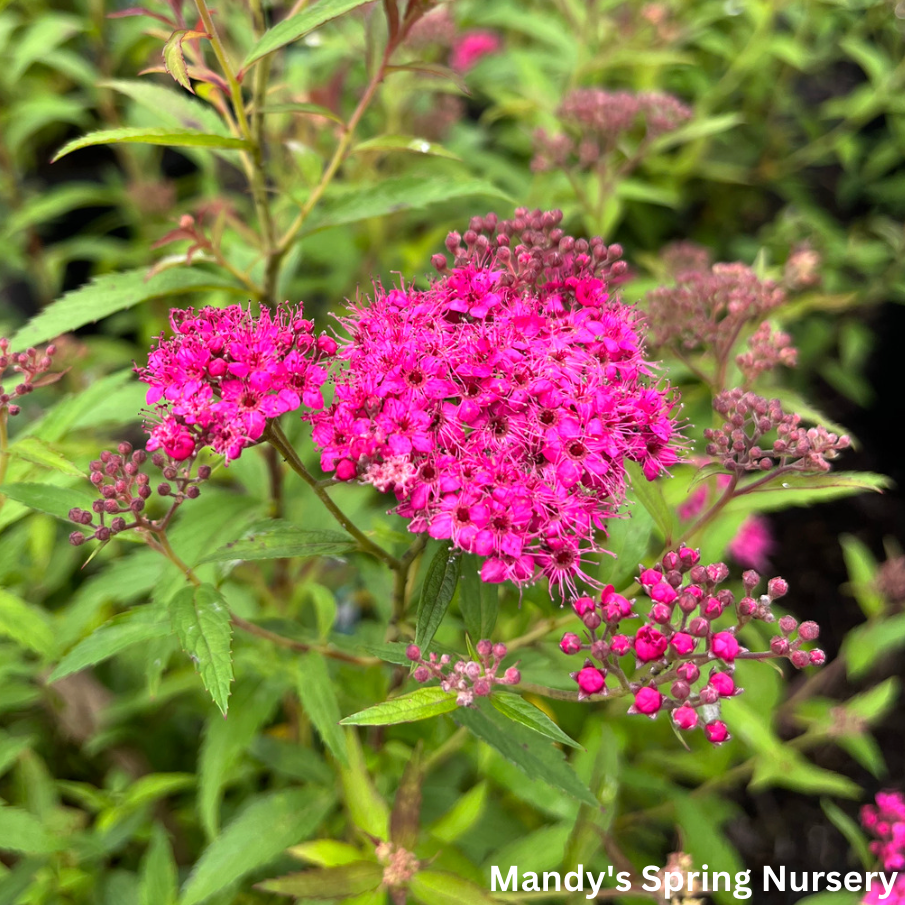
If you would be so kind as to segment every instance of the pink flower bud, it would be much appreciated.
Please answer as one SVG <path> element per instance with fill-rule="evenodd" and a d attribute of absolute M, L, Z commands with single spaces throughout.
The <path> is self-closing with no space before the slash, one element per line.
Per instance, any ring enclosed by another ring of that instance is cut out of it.
<path fill-rule="evenodd" d="M 675 680 L 670 687 L 670 693 L 676 700 L 684 700 L 690 695 L 690 687 L 688 683 L 682 680 Z"/>
<path fill-rule="evenodd" d="M 355 479 L 357 472 L 357 468 L 354 462 L 349 459 L 344 459 L 337 463 L 335 472 L 338 480 L 343 481 L 351 481 Z"/>
<path fill-rule="evenodd" d="M 611 651 L 617 656 L 624 656 L 631 648 L 631 640 L 625 635 L 614 635 L 610 642 Z"/>
<path fill-rule="evenodd" d="M 740 615 L 746 617 L 754 615 L 759 607 L 757 603 L 752 597 L 743 597 L 738 604 L 738 611 Z"/>
<path fill-rule="evenodd" d="M 700 551 L 689 548 L 683 545 L 678 549 L 678 556 L 682 568 L 686 571 L 697 565 L 700 560 Z"/>
<path fill-rule="evenodd" d="M 428 681 L 431 676 L 431 672 L 427 666 L 421 665 L 414 670 L 413 677 L 417 682 L 422 683 Z"/>
<path fill-rule="evenodd" d="M 602 640 L 596 640 L 591 645 L 590 652 L 592 657 L 597 660 L 602 662 L 606 659 L 610 652 L 610 645 L 606 642 Z"/>
<path fill-rule="evenodd" d="M 598 693 L 605 687 L 605 673 L 587 661 L 586 665 L 579 671 L 574 676 L 582 695 L 587 696 L 593 695 Z"/>
<path fill-rule="evenodd" d="M 582 622 L 589 630 L 594 631 L 602 624 L 602 617 L 597 613 L 592 611 L 585 614 L 582 618 Z"/>
<path fill-rule="evenodd" d="M 578 653 L 582 647 L 582 643 L 580 637 L 574 633 L 565 633 L 560 642 L 560 648 L 562 652 L 568 655 L 572 655 Z"/>
<path fill-rule="evenodd" d="M 653 716 L 661 709 L 663 702 L 662 694 L 656 689 L 648 686 L 639 689 L 635 694 L 633 707 L 631 708 L 634 712 L 646 715 Z"/>
<path fill-rule="evenodd" d="M 716 672 L 709 678 L 709 684 L 716 690 L 720 697 L 728 697 L 735 694 L 736 688 L 733 677 L 727 673 L 723 672 Z"/>
<path fill-rule="evenodd" d="M 86 537 L 82 532 L 76 531 L 69 534 L 69 543 L 74 546 L 79 546 L 86 542 Z"/>
<path fill-rule="evenodd" d="M 336 353 L 338 346 L 335 340 L 331 337 L 324 335 L 317 338 L 316 345 L 318 351 L 330 356 L 334 355 Z"/>
<path fill-rule="evenodd" d="M 784 635 L 792 635 L 798 626 L 797 620 L 793 616 L 787 615 L 780 618 L 779 622 L 779 626 Z"/>
<path fill-rule="evenodd" d="M 678 606 L 683 613 L 688 614 L 692 612 L 697 608 L 699 601 L 697 597 L 692 594 L 685 592 L 680 595 L 678 599 Z"/>
<path fill-rule="evenodd" d="M 707 579 L 717 585 L 728 578 L 729 572 L 728 566 L 721 562 L 708 565 L 706 568 Z"/>
<path fill-rule="evenodd" d="M 481 676 L 481 668 L 480 664 L 474 661 L 468 661 L 464 667 L 464 673 L 470 680 L 475 681 Z"/>
<path fill-rule="evenodd" d="M 664 556 L 662 560 L 664 571 L 668 572 L 678 570 L 680 565 L 680 561 L 678 553 L 674 551 L 669 551 Z"/>
<path fill-rule="evenodd" d="M 664 654 L 668 643 L 664 634 L 648 625 L 640 627 L 636 635 L 634 645 L 637 658 L 643 662 L 647 662 L 658 659 Z"/>
<path fill-rule="evenodd" d="M 474 694 L 481 697 L 488 696 L 491 692 L 491 684 L 488 679 L 482 677 L 477 679 L 474 683 L 473 688 Z"/>
<path fill-rule="evenodd" d="M 421 660 L 421 651 L 419 646 L 411 643 L 406 649 L 406 656 L 408 660 L 415 662 Z"/>
<path fill-rule="evenodd" d="M 698 585 L 706 583 L 709 580 L 707 576 L 707 571 L 705 567 L 700 565 L 694 565 L 690 571 L 689 576 L 694 584 Z"/>
<path fill-rule="evenodd" d="M 772 653 L 777 656 L 787 656 L 790 649 L 788 638 L 783 637 L 773 637 L 770 642 L 770 648 Z"/>
<path fill-rule="evenodd" d="M 723 607 L 719 599 L 711 596 L 706 599 L 702 608 L 702 613 L 704 617 L 710 620 L 713 620 L 719 617 L 722 613 Z"/>
<path fill-rule="evenodd" d="M 727 662 L 733 662 L 740 651 L 740 646 L 734 635 L 727 631 L 716 633 L 711 640 L 711 650 L 717 656 Z"/>
<path fill-rule="evenodd" d="M 695 638 L 688 633 L 680 632 L 672 635 L 670 639 L 670 644 L 678 655 L 685 656 L 692 652 L 696 644 Z"/>
<path fill-rule="evenodd" d="M 510 667 L 505 671 L 503 679 L 504 684 L 512 685 L 519 684 L 521 680 L 521 675 L 519 670 L 514 667 Z"/>
<path fill-rule="evenodd" d="M 708 620 L 700 616 L 691 620 L 688 627 L 689 633 L 696 637 L 704 637 L 708 635 L 710 631 L 710 624 Z"/>
<path fill-rule="evenodd" d="M 683 705 L 675 710 L 672 715 L 675 723 L 681 730 L 689 730 L 695 728 L 698 723 L 698 714 L 694 709 L 688 705 Z"/>
<path fill-rule="evenodd" d="M 719 699 L 719 693 L 712 685 L 706 685 L 699 691 L 699 698 L 701 703 L 707 705 L 715 704 Z"/>
<path fill-rule="evenodd" d="M 783 597 L 788 593 L 789 587 L 787 582 L 783 579 L 779 577 L 775 577 L 770 579 L 767 586 L 767 593 L 770 598 L 774 600 Z"/>
<path fill-rule="evenodd" d="M 654 569 L 646 569 L 641 572 L 639 579 L 639 583 L 646 588 L 650 588 L 661 581 L 663 577 L 662 573 Z"/>
<path fill-rule="evenodd" d="M 650 614 L 650 619 L 654 622 L 660 624 L 665 624 L 669 623 L 671 616 L 671 611 L 670 607 L 662 603 L 656 603 L 651 607 Z"/>
<path fill-rule="evenodd" d="M 791 653 L 789 659 L 792 665 L 797 669 L 802 669 L 810 664 L 810 656 L 808 652 L 801 650 L 796 650 Z"/>
<path fill-rule="evenodd" d="M 826 661 L 826 656 L 825 652 L 819 649 L 815 649 L 810 652 L 809 659 L 810 665 L 815 666 L 822 666 Z"/>
<path fill-rule="evenodd" d="M 746 591 L 750 594 L 751 590 L 759 584 L 761 577 L 755 570 L 746 570 L 742 576 L 742 581 Z"/>
<path fill-rule="evenodd" d="M 678 676 L 683 680 L 691 684 L 695 683 L 700 676 L 700 669 L 695 663 L 687 662 L 682 664 L 678 667 L 677 672 Z"/>
<path fill-rule="evenodd" d="M 660 581 L 652 586 L 649 591 L 649 595 L 652 600 L 658 603 L 669 604 L 673 602 L 677 596 L 676 590 L 666 581 Z"/>
<path fill-rule="evenodd" d="M 488 639 L 483 639 L 478 641 L 476 648 L 477 654 L 483 658 L 487 658 L 492 654 L 493 648 L 492 642 Z"/>
<path fill-rule="evenodd" d="M 704 731 L 706 739 L 716 745 L 721 744 L 727 741 L 731 738 L 726 725 L 723 721 L 716 720 L 704 726 Z"/>
<path fill-rule="evenodd" d="M 820 633 L 820 629 L 817 623 L 812 621 L 806 621 L 799 626 L 798 630 L 798 634 L 801 639 L 807 641 L 812 641 L 817 639 Z"/>
<path fill-rule="evenodd" d="M 596 607 L 596 604 L 593 598 L 586 596 L 575 598 L 572 604 L 573 609 L 578 616 L 582 617 L 586 614 L 594 611 Z"/>

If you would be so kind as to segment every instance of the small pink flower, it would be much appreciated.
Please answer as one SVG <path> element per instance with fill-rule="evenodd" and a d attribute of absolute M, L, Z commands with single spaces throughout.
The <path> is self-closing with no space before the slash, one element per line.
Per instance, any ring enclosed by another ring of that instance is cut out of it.
<path fill-rule="evenodd" d="M 680 729 L 687 730 L 693 729 L 698 723 L 698 715 L 694 708 L 688 705 L 684 705 L 673 711 L 673 719 L 675 723 Z"/>
<path fill-rule="evenodd" d="M 640 688 L 635 694 L 633 707 L 628 711 L 653 717 L 661 709 L 663 701 L 663 696 L 657 689 L 648 686 Z"/>
<path fill-rule="evenodd" d="M 572 606 L 575 612 L 579 617 L 583 617 L 585 615 L 594 611 L 596 606 L 595 601 L 590 597 L 585 596 L 574 599 Z"/>
<path fill-rule="evenodd" d="M 658 659 L 662 656 L 666 649 L 668 643 L 666 637 L 661 632 L 648 625 L 644 625 L 638 631 L 635 638 L 635 649 L 638 659 L 643 662 L 647 662 Z"/>
<path fill-rule="evenodd" d="M 696 639 L 684 632 L 680 632 L 672 635 L 670 639 L 670 644 L 679 656 L 685 656 L 692 652 L 696 643 Z"/>
<path fill-rule="evenodd" d="M 484 57 L 498 52 L 502 45 L 500 38 L 496 33 L 484 30 L 474 30 L 465 33 L 454 42 L 449 64 L 454 71 L 464 73 L 471 69 Z"/>
<path fill-rule="evenodd" d="M 605 673 L 598 668 L 594 666 L 589 662 L 573 676 L 578 684 L 581 696 L 590 696 L 598 693 L 605 687 Z"/>
<path fill-rule="evenodd" d="M 740 646 L 734 635 L 727 631 L 716 633 L 711 640 L 711 650 L 719 658 L 731 663 L 736 657 L 740 651 Z"/>
<path fill-rule="evenodd" d="M 722 744 L 730 739 L 728 728 L 724 722 L 719 720 L 715 720 L 707 724 L 704 728 L 706 738 L 713 744 Z"/>

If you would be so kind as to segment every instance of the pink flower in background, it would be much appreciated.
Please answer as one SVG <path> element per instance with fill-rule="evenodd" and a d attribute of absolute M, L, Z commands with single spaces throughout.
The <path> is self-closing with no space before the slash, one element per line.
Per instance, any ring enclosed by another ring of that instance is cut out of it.
<path fill-rule="evenodd" d="M 496 33 L 485 30 L 474 30 L 465 33 L 454 42 L 450 58 L 450 67 L 457 72 L 464 73 L 471 69 L 484 57 L 498 52 L 502 45 L 500 38 Z"/>
<path fill-rule="evenodd" d="M 735 536 L 728 546 L 727 550 L 737 563 L 744 568 L 752 568 L 762 572 L 769 567 L 769 557 L 775 548 L 775 542 L 771 531 L 769 522 L 765 517 L 758 515 L 751 515 L 743 522 Z"/>
<path fill-rule="evenodd" d="M 880 868 L 887 873 L 898 872 L 899 875 L 888 897 L 883 898 L 884 891 L 882 885 L 875 885 L 863 900 L 863 905 L 876 905 L 881 902 L 893 905 L 905 905 L 905 828 L 905 796 L 898 792 L 887 791 L 877 794 L 874 805 L 867 805 L 862 808 L 861 821 L 864 828 L 877 838 L 870 843 L 871 852 L 877 856 Z"/>

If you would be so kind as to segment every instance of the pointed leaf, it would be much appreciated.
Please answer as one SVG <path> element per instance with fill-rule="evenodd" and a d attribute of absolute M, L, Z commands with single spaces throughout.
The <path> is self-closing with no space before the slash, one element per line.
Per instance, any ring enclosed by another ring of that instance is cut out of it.
<path fill-rule="evenodd" d="M 46 442 L 34 437 L 23 437 L 11 446 L 9 451 L 10 455 L 41 466 L 75 477 L 85 478 L 86 474 L 84 470 L 72 462 L 61 452 Z"/>
<path fill-rule="evenodd" d="M 170 599 L 168 606 L 172 623 L 183 649 L 194 662 L 205 686 L 222 713 L 226 715 L 233 674 L 231 647 L 231 625 L 228 607 L 220 592 L 211 585 L 203 584 L 198 587 L 186 586 Z"/>
<path fill-rule="evenodd" d="M 260 108 L 259 112 L 263 114 L 270 114 L 289 113 L 320 116 L 327 118 L 342 125 L 343 121 L 335 112 L 321 105 L 310 103 L 291 102 L 285 103 L 270 104 Z"/>
<path fill-rule="evenodd" d="M 248 293 L 220 276 L 197 269 L 185 268 L 165 271 L 148 279 L 144 268 L 104 275 L 66 294 L 45 308 L 22 328 L 11 341 L 15 348 L 22 348 L 51 340 L 58 336 L 148 300 L 197 291 L 230 290 L 244 297 Z"/>
<path fill-rule="evenodd" d="M 494 748 L 532 779 L 544 781 L 572 797 L 595 808 L 599 807 L 599 802 L 566 761 L 560 751 L 556 749 L 545 739 L 505 718 L 482 700 L 476 708 L 461 707 L 457 710 L 454 719 Z"/>
<path fill-rule="evenodd" d="M 351 148 L 350 154 L 365 152 L 384 152 L 401 151 L 449 158 L 459 160 L 458 156 L 441 145 L 420 137 L 401 135 L 381 135 L 364 141 Z"/>
<path fill-rule="evenodd" d="M 261 58 L 285 46 L 298 40 L 322 25 L 364 4 L 371 0 L 320 0 L 320 2 L 301 12 L 284 20 L 266 32 L 251 49 L 242 64 L 242 68 L 246 69 Z"/>
<path fill-rule="evenodd" d="M 504 716 L 554 741 L 576 748 L 582 747 L 560 729 L 543 711 L 519 695 L 508 692 L 496 692 L 490 696 L 490 700 L 495 709 Z"/>
<path fill-rule="evenodd" d="M 186 40 L 191 40 L 210 37 L 206 32 L 202 32 L 182 29 L 174 31 L 164 46 L 163 55 L 165 68 L 178 84 L 192 93 L 195 93 L 188 75 L 182 44 Z"/>
<path fill-rule="evenodd" d="M 204 557 L 200 562 L 219 562 L 317 556 L 342 556 L 357 550 L 357 544 L 348 534 L 329 530 L 307 530 L 280 520 L 268 520 L 252 527 L 246 537 L 228 544 Z"/>
<path fill-rule="evenodd" d="M 100 87 L 110 88 L 132 99 L 135 103 L 152 112 L 159 121 L 167 125 L 212 134 L 230 135 L 227 128 L 214 108 L 177 90 L 146 80 L 107 80 L 99 83 Z"/>
<path fill-rule="evenodd" d="M 672 511 L 666 502 L 660 484 L 648 481 L 640 467 L 635 463 L 626 461 L 625 466 L 631 481 L 633 495 L 648 512 L 663 534 L 664 538 L 668 543 L 671 539 L 674 529 L 674 519 Z"/>
<path fill-rule="evenodd" d="M 470 95 L 471 93 L 462 75 L 449 67 L 440 64 L 423 61 L 417 61 L 412 63 L 392 65 L 387 67 L 387 72 L 410 71 L 432 77 L 441 78 L 451 81 L 463 94 Z"/>
<path fill-rule="evenodd" d="M 53 836 L 33 814 L 22 809 L 0 804 L 0 850 L 20 852 L 28 854 L 39 854 L 52 852 L 61 847 L 62 843 L 57 844 Z"/>
<path fill-rule="evenodd" d="M 161 824 L 155 823 L 152 831 L 150 843 L 141 864 L 140 873 L 139 898 L 140 905 L 175 905 L 178 891 L 177 871 L 167 833 Z"/>
<path fill-rule="evenodd" d="M 332 900 L 356 896 L 376 888 L 381 884 L 383 876 L 383 867 L 375 862 L 359 860 L 343 866 L 315 869 L 289 875 L 257 884 L 257 888 L 268 892 L 312 900 Z"/>
<path fill-rule="evenodd" d="M 332 753 L 343 764 L 348 766 L 348 754 L 345 735 L 339 725 L 341 717 L 335 686 L 330 676 L 325 658 L 318 651 L 310 651 L 302 655 L 298 662 L 297 689 L 303 708 L 311 720 L 321 738 Z"/>
<path fill-rule="evenodd" d="M 497 620 L 499 599 L 499 585 L 485 582 L 480 579 L 480 559 L 473 554 L 462 555 L 459 598 L 459 608 L 462 615 L 466 630 L 473 641 L 490 638 Z"/>
<path fill-rule="evenodd" d="M 55 636 L 48 616 L 42 609 L 30 604 L 0 587 L 0 636 L 10 637 L 22 646 L 45 656 L 51 656 L 56 648 Z"/>
<path fill-rule="evenodd" d="M 431 870 L 418 872 L 412 879 L 410 886 L 411 894 L 423 905 L 493 905 L 494 901 L 485 890 L 468 880 L 455 874 Z"/>
<path fill-rule="evenodd" d="M 87 147 L 106 144 L 135 143 L 180 147 L 219 149 L 235 149 L 248 150 L 250 146 L 246 140 L 237 137 L 198 132 L 185 129 L 123 127 L 114 129 L 98 130 L 72 140 L 59 149 L 50 162 L 54 163 L 74 151 Z"/>
<path fill-rule="evenodd" d="M 342 725 L 388 725 L 417 721 L 452 711 L 457 709 L 456 696 L 435 686 L 416 689 L 409 693 L 363 710 L 340 721 Z"/>
<path fill-rule="evenodd" d="M 21 482 L 16 483 L 0 485 L 0 494 L 18 502 L 34 510 L 68 521 L 68 511 L 73 508 L 90 509 L 92 504 L 97 497 L 79 490 L 40 483 Z"/>
<path fill-rule="evenodd" d="M 248 874 L 278 857 L 287 848 L 313 835 L 333 806 L 333 798 L 323 792 L 310 789 L 290 789 L 262 795 L 246 806 L 214 841 L 205 850 L 183 888 L 180 905 L 197 905 Z"/>
<path fill-rule="evenodd" d="M 422 588 L 418 611 L 415 642 L 424 652 L 428 650 L 435 634 L 447 611 L 457 585 L 461 564 L 461 559 L 457 552 L 453 552 L 447 541 L 440 547 L 430 563 Z"/>
<path fill-rule="evenodd" d="M 385 840 L 388 836 L 389 810 L 383 798 L 375 787 L 366 767 L 363 750 L 355 730 L 347 730 L 347 745 L 349 753 L 349 767 L 340 766 L 340 776 L 343 792 L 343 799 L 348 810 L 351 821 L 357 828 L 374 837 Z"/>

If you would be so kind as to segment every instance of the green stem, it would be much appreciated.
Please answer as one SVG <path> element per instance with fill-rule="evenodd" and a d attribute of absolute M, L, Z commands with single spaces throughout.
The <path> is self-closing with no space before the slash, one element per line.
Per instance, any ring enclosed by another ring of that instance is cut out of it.
<path fill-rule="evenodd" d="M 5 405 L 0 408 L 0 485 L 4 484 L 8 468 L 10 457 L 8 446 L 8 411 Z M 0 510 L 6 502 L 6 496 L 0 494 Z"/>
<path fill-rule="evenodd" d="M 354 524 L 329 496 L 326 491 L 309 472 L 287 439 L 277 421 L 270 420 L 264 434 L 264 439 L 271 443 L 284 458 L 295 473 L 299 475 L 311 488 L 338 523 L 357 540 L 362 550 L 369 553 L 395 571 L 402 568 L 401 561 L 372 541 L 359 529 Z"/>

